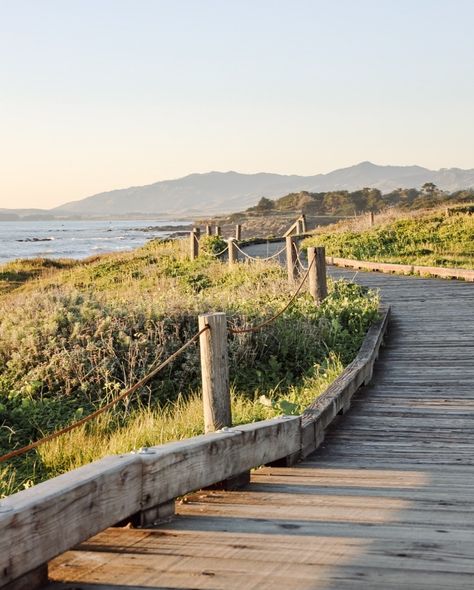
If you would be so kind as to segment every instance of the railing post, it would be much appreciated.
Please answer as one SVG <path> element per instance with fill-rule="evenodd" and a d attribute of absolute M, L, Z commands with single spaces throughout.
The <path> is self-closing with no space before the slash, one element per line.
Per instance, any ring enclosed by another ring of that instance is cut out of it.
<path fill-rule="evenodd" d="M 237 260 L 237 252 L 236 243 L 235 245 L 236 239 L 234 238 L 229 238 L 228 241 L 228 258 L 229 266 L 232 266 Z"/>
<path fill-rule="evenodd" d="M 222 312 L 199 315 L 199 331 L 208 326 L 209 328 L 200 335 L 200 350 L 203 398 L 204 420 L 206 433 L 215 431 L 232 425 L 229 379 L 227 344 L 227 327 L 226 314 Z"/>
<path fill-rule="evenodd" d="M 215 234 L 216 236 L 220 236 L 221 234 L 221 227 L 217 225 L 216 227 L 215 225 Z"/>
<path fill-rule="evenodd" d="M 286 252 L 287 264 L 288 280 L 290 284 L 294 284 L 296 280 L 298 274 L 298 270 L 296 266 L 297 255 L 296 248 L 296 242 L 293 236 L 286 236 Z"/>
<path fill-rule="evenodd" d="M 241 239 L 241 235 L 242 227 L 240 224 L 236 224 L 235 229 L 235 239 L 238 241 L 242 240 Z"/>
<path fill-rule="evenodd" d="M 193 228 L 192 232 L 190 232 L 190 260 L 194 260 L 198 257 L 199 253 L 199 242 L 200 232 L 199 228 Z"/>
<path fill-rule="evenodd" d="M 206 234 L 207 236 L 211 236 L 212 234 L 212 226 L 210 225 L 206 225 Z"/>
<path fill-rule="evenodd" d="M 308 257 L 308 264 L 310 268 L 309 275 L 309 291 L 311 295 L 317 303 L 321 303 L 327 296 L 327 277 L 326 272 L 325 247 L 310 247 L 307 249 Z"/>
<path fill-rule="evenodd" d="M 301 233 L 304 234 L 307 232 L 307 225 L 306 218 L 305 214 L 302 214 L 300 219 Z"/>

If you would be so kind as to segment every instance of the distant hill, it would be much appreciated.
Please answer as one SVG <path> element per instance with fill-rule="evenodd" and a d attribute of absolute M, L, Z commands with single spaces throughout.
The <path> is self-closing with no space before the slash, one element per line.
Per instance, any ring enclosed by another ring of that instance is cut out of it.
<path fill-rule="evenodd" d="M 141 213 L 174 215 L 185 214 L 214 214 L 241 210 L 256 204 L 260 197 L 278 198 L 292 192 L 305 190 L 315 192 L 334 190 L 354 190 L 366 187 L 377 188 L 385 192 L 401 187 L 419 188 L 426 182 L 433 182 L 442 190 L 452 191 L 474 187 L 474 170 L 446 169 L 435 171 L 417 166 L 379 166 L 369 162 L 364 162 L 354 166 L 312 176 L 283 175 L 266 173 L 250 174 L 241 174 L 237 172 L 211 172 L 203 174 L 192 174 L 179 179 L 163 181 L 149 185 L 116 190 L 98 194 L 81 200 L 67 203 L 50 211 L 57 215 L 84 215 L 91 216 L 113 214 Z"/>
<path fill-rule="evenodd" d="M 179 179 L 162 181 L 149 185 L 116 190 L 98 194 L 79 201 L 74 201 L 53 209 L 54 214 L 67 215 L 75 214 L 102 215 L 109 213 L 122 214 L 134 212 L 157 214 L 212 214 L 226 212 L 247 207 L 255 204 L 261 195 L 281 196 L 295 190 L 312 186 L 311 177 L 289 176 L 265 173 L 251 174 L 243 174 L 232 172 L 212 172 L 201 174 L 192 174 Z"/>
<path fill-rule="evenodd" d="M 59 217 L 83 217 L 147 215 L 175 217 L 182 215 L 213 215 L 246 209 L 256 204 L 261 197 L 278 198 L 293 192 L 305 191 L 318 192 L 341 190 L 352 191 L 366 187 L 377 188 L 383 192 L 388 192 L 400 187 L 407 188 L 420 188 L 425 182 L 432 182 L 442 189 L 450 192 L 474 187 L 474 169 L 464 170 L 453 168 L 434 171 L 418 166 L 379 166 L 367 161 L 353 166 L 336 170 L 329 173 L 310 176 L 284 175 L 267 173 L 243 174 L 236 172 L 212 172 L 201 174 L 191 174 L 182 178 L 157 182 L 153 184 L 108 191 L 62 205 L 48 211 L 32 210 L 29 215 L 50 214 Z M 14 213 L 23 216 L 27 211 L 15 210 L 2 210 L 3 215 Z"/>

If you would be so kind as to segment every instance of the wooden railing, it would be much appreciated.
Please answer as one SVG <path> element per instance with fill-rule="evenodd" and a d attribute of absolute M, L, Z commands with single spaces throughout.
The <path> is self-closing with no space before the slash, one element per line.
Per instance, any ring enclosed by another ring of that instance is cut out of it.
<path fill-rule="evenodd" d="M 459 268 L 436 267 L 406 264 L 386 263 L 356 260 L 329 256 L 326 259 L 327 264 L 351 268 L 389 273 L 408 274 L 414 274 L 422 276 L 428 276 L 440 278 L 445 278 L 462 279 L 466 281 L 474 281 L 474 270 Z"/>
<path fill-rule="evenodd" d="M 8 497 L 0 502 L 0 587 L 47 563 L 51 559 L 106 528 L 127 519 L 144 526 L 172 513 L 174 499 L 187 493 L 240 475 L 253 468 L 280 460 L 290 463 L 313 452 L 323 442 L 325 431 L 337 414 L 347 411 L 352 397 L 361 385 L 370 381 L 374 365 L 387 325 L 389 312 L 388 308 L 382 310 L 381 319 L 371 327 L 356 358 L 322 395 L 300 416 L 287 416 L 235 427 L 181 441 L 143 449 L 139 452 L 105 458 Z"/>

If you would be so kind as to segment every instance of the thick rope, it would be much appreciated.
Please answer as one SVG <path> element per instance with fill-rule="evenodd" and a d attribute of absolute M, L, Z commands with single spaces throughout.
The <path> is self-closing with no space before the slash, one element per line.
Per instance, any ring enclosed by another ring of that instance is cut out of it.
<path fill-rule="evenodd" d="M 308 268 L 298 288 L 286 305 L 276 314 L 272 317 L 266 320 L 260 324 L 247 328 L 237 329 L 228 327 L 228 331 L 233 334 L 240 334 L 256 332 L 267 326 L 275 321 L 279 317 L 289 308 L 301 291 L 304 284 L 315 261 L 315 258 L 314 258 Z"/>
<path fill-rule="evenodd" d="M 300 256 L 300 252 L 298 248 L 294 242 L 293 243 L 293 248 L 295 252 L 296 255 L 295 260 L 294 267 L 299 266 L 302 271 L 305 272 L 308 270 L 308 267 L 305 267 L 301 260 Z"/>
<path fill-rule="evenodd" d="M 264 262 L 270 260 L 279 256 L 286 250 L 286 247 L 282 248 L 281 250 L 274 254 L 266 258 L 256 257 L 250 255 L 244 251 L 236 244 L 235 245 L 236 249 L 245 257 L 252 260 Z"/>
<path fill-rule="evenodd" d="M 299 255 L 298 255 L 296 260 L 298 265 L 299 265 L 300 269 L 304 272 L 308 270 L 308 267 L 304 265 Z"/>
<path fill-rule="evenodd" d="M 213 254 L 214 256 L 218 257 L 225 253 L 228 249 L 228 246 L 226 246 L 223 250 L 217 253 Z"/>
<path fill-rule="evenodd" d="M 266 258 L 259 260 L 266 261 L 267 261 L 275 258 L 280 256 L 280 255 L 286 251 L 286 246 L 281 249 L 281 250 L 270 256 Z"/>
<path fill-rule="evenodd" d="M 199 338 L 201 334 L 210 329 L 209 326 L 205 326 L 179 349 L 134 385 L 121 394 L 110 402 L 100 408 L 89 415 L 67 426 L 44 437 L 35 442 L 10 452 L 0 457 L 0 463 L 8 460 L 14 457 L 22 455 L 27 452 L 36 448 L 41 445 L 77 428 L 95 418 L 109 409 L 122 400 L 131 395 L 146 384 L 185 350 Z"/>

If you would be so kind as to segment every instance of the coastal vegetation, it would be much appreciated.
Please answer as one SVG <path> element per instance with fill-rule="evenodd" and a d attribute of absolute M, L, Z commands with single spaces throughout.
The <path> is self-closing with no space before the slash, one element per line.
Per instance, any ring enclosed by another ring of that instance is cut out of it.
<path fill-rule="evenodd" d="M 373 188 L 365 188 L 355 191 L 340 190 L 324 192 L 311 192 L 305 191 L 289 194 L 274 201 L 263 196 L 256 206 L 247 209 L 246 215 L 262 214 L 275 212 L 296 211 L 309 215 L 352 216 L 368 212 L 379 212 L 389 207 L 396 207 L 405 211 L 433 208 L 443 204 L 463 203 L 474 200 L 474 190 L 462 190 L 449 193 L 441 190 L 432 183 L 427 182 L 420 189 L 412 188 L 405 189 L 399 188 L 384 194 L 379 189 Z"/>
<path fill-rule="evenodd" d="M 215 258 L 223 245 L 220 238 L 207 238 L 202 256 L 191 262 L 182 252 L 183 243 L 153 241 L 133 252 L 102 256 L 84 261 L 17 261 L 0 268 L 0 454 L 29 443 L 98 409 L 141 379 L 197 332 L 197 315 L 209 311 L 226 311 L 230 327 L 247 327 L 272 317 L 286 305 L 294 289 L 288 285 L 285 272 L 277 263 L 267 262 L 229 266 Z M 234 424 L 270 417 L 282 412 L 299 412 L 332 381 L 355 356 L 366 331 L 377 314 L 377 295 L 351 283 L 330 282 L 329 297 L 319 307 L 303 292 L 283 314 L 259 332 L 229 335 L 229 355 Z M 96 419 L 25 455 L 0 464 L 0 495 L 6 495 L 110 453 L 117 453 L 202 433 L 198 347 L 194 344 L 142 389 Z"/>
<path fill-rule="evenodd" d="M 374 188 L 364 188 L 354 191 L 341 190 L 322 192 L 311 192 L 305 191 L 290 193 L 278 199 L 261 198 L 257 204 L 247 210 L 216 218 L 200 220 L 202 225 L 212 224 L 221 226 L 225 236 L 234 235 L 234 224 L 242 224 L 242 235 L 244 239 L 281 236 L 302 213 L 306 216 L 309 228 L 332 226 L 343 219 L 354 220 L 371 212 L 384 215 L 395 211 L 401 216 L 405 217 L 427 210 L 435 211 L 441 207 L 464 206 L 474 202 L 474 190 L 460 190 L 452 192 L 442 191 L 432 183 L 425 183 L 420 189 L 412 188 L 404 189 L 400 188 L 386 193 Z"/>
<path fill-rule="evenodd" d="M 474 216 L 460 208 L 459 210 L 453 209 L 451 215 L 447 216 L 444 209 L 415 215 L 401 211 L 377 218 L 376 224 L 372 227 L 358 227 L 357 223 L 345 222 L 319 230 L 311 237 L 304 241 L 303 246 L 325 246 L 327 255 L 361 260 L 444 267 L 474 268 Z"/>

